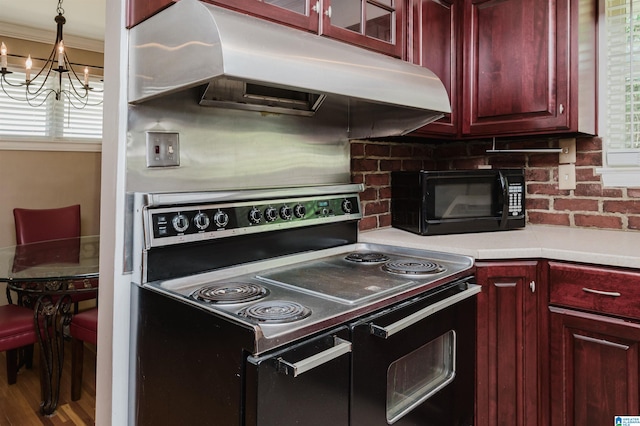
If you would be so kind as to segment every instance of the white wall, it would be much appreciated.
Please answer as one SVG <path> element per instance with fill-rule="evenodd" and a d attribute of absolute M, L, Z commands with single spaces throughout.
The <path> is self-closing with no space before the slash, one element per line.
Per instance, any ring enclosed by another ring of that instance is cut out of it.
<path fill-rule="evenodd" d="M 100 290 L 96 398 L 96 426 L 126 425 L 128 421 L 129 343 L 129 276 L 123 274 L 124 204 L 125 200 L 124 187 L 125 177 L 127 45 L 125 25 L 126 0 L 111 0 L 106 9 L 104 122 L 102 160 L 100 230 L 101 239 L 100 256 Z"/>

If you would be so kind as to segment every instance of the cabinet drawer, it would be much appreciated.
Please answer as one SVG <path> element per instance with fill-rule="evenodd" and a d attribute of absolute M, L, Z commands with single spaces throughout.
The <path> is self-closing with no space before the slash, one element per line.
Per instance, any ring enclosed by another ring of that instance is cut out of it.
<path fill-rule="evenodd" d="M 569 307 L 634 319 L 640 319 L 640 272 L 611 268 L 567 264 L 555 262 L 549 262 L 550 304 Z"/>

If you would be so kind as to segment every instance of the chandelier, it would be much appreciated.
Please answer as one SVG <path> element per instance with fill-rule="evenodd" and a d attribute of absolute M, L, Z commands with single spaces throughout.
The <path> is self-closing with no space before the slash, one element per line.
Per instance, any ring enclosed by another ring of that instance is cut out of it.
<path fill-rule="evenodd" d="M 57 11 L 58 15 L 54 19 L 57 25 L 56 39 L 52 50 L 43 67 L 32 77 L 33 60 L 29 54 L 25 62 L 25 82 L 10 82 L 6 76 L 13 73 L 7 69 L 7 48 L 3 41 L 0 45 L 0 86 L 6 95 L 10 98 L 17 101 L 25 101 L 33 107 L 40 107 L 51 95 L 55 96 L 55 100 L 61 100 L 64 95 L 74 108 L 81 109 L 87 106 L 94 106 L 102 103 L 102 99 L 94 103 L 90 102 L 89 95 L 94 89 L 89 84 L 89 69 L 85 67 L 81 79 L 72 66 L 66 52 L 63 39 L 63 27 L 66 22 L 62 5 L 63 0 L 58 0 Z M 7 85 L 15 88 L 24 86 L 24 96 L 17 97 L 14 90 L 8 90 Z M 53 81 L 49 81 L 50 76 Z"/>

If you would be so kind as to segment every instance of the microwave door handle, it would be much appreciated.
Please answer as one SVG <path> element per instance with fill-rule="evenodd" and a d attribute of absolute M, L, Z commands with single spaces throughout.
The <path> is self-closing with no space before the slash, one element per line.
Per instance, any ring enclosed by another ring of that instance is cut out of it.
<path fill-rule="evenodd" d="M 506 229 L 507 225 L 508 218 L 509 212 L 509 201 L 508 186 L 507 181 L 502 172 L 498 170 L 498 175 L 501 187 L 502 195 L 502 213 L 499 227 L 502 229 Z"/>

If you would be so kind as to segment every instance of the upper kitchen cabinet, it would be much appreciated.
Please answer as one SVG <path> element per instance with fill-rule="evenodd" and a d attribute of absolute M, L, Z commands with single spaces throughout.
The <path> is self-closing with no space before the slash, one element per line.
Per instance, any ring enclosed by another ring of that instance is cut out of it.
<path fill-rule="evenodd" d="M 458 137 L 513 136 L 524 135 L 576 133 L 596 134 L 596 21 L 595 0 L 413 0 L 409 21 L 419 28 L 412 30 L 414 46 L 419 45 L 419 63 L 435 72 L 444 82 L 451 96 L 453 114 L 420 130 L 423 135 L 454 134 Z M 451 69 L 443 67 L 443 59 L 450 53 Z M 455 131 L 444 132 L 450 125 Z"/>
<path fill-rule="evenodd" d="M 403 57 L 403 47 L 405 43 L 404 30 L 404 20 L 405 14 L 404 1 L 400 0 L 322 0 L 322 22 L 321 33 L 326 36 L 396 57 Z"/>
<path fill-rule="evenodd" d="M 404 56 L 404 48 L 406 39 L 404 30 L 405 14 L 404 0 L 203 0 L 209 3 L 300 29 L 318 34 L 399 58 Z M 133 26 L 173 3 L 173 0 L 130 0 L 129 6 L 128 27 Z"/>
<path fill-rule="evenodd" d="M 458 45 L 462 35 L 460 30 L 462 21 L 463 2 L 456 0 L 413 0 L 407 13 L 409 26 L 409 49 L 407 53 L 407 59 L 416 64 L 426 67 L 436 74 L 442 82 L 449 96 L 452 112 L 423 128 L 418 132 L 433 135 L 456 136 L 459 132 L 461 115 L 460 110 L 461 84 L 458 80 L 458 73 L 462 59 L 461 50 Z"/>
<path fill-rule="evenodd" d="M 158 12 L 174 3 L 176 0 L 129 0 L 127 6 L 127 28 L 130 28 L 145 20 Z"/>
<path fill-rule="evenodd" d="M 319 32 L 319 12 L 321 9 L 321 2 L 318 0 L 205 0 L 206 2 L 219 5 L 227 8 L 242 12 L 301 29 L 313 32 Z"/>

